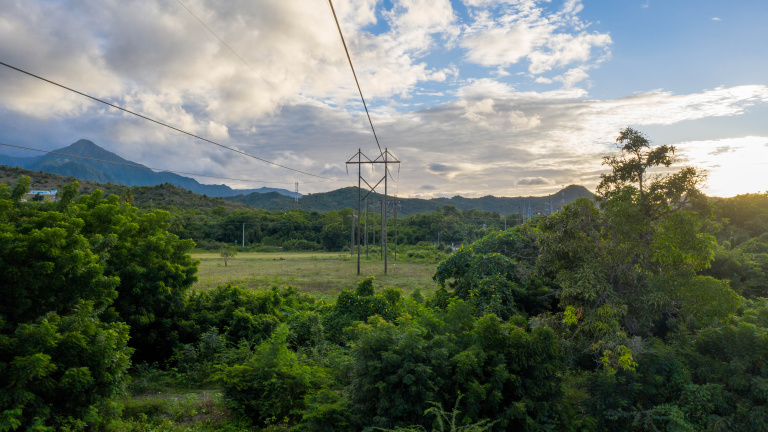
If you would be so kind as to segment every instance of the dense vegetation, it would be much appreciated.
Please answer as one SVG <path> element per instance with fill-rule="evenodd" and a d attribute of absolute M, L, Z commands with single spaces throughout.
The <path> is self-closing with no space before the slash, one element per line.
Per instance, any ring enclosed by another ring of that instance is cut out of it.
<path fill-rule="evenodd" d="M 19 202 L 29 186 L 28 178 L 0 188 L 0 397 L 0 430 L 241 430 L 302 431 L 413 430 L 640 431 L 768 431 L 768 194 L 754 194 L 710 202 L 697 189 L 703 177 L 694 167 L 651 176 L 653 168 L 673 165 L 673 147 L 651 147 L 644 135 L 627 128 L 618 137 L 619 155 L 604 160 L 611 170 L 600 182 L 596 201 L 579 200 L 552 215 L 500 230 L 498 215 L 444 208 L 431 214 L 409 217 L 400 232 L 406 242 L 430 241 L 437 228 L 443 237 L 467 237 L 467 243 L 438 264 L 434 277 L 442 288 L 425 298 L 417 289 L 407 297 L 398 288 L 378 287 L 372 277 L 341 291 L 330 305 L 286 285 L 256 292 L 225 284 L 209 291 L 189 292 L 198 264 L 189 257 L 195 230 L 210 226 L 227 236 L 225 221 L 253 217 L 262 243 L 312 242 L 332 250 L 333 228 L 348 242 L 350 213 L 271 212 L 213 209 L 205 216 L 221 218 L 217 224 L 195 226 L 181 214 L 137 210 L 126 196 L 78 195 L 76 183 L 64 189 L 59 202 Z M 161 382 L 220 391 L 216 397 L 170 402 L 165 416 L 151 416 L 148 399 L 126 399 L 121 393 L 145 394 Z M 486 218 L 486 231 L 462 231 L 462 221 Z M 216 413 L 201 422 L 198 409 Z"/>

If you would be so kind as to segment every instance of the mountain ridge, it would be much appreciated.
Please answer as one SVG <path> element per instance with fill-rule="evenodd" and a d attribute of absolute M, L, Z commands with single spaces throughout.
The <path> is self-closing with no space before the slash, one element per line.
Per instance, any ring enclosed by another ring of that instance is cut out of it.
<path fill-rule="evenodd" d="M 575 185 L 570 185 L 554 194 L 545 196 L 511 197 L 504 197 L 486 196 L 478 198 L 468 198 L 462 197 L 422 199 L 418 198 L 398 198 L 398 212 L 404 215 L 431 212 L 439 206 L 451 205 L 460 210 L 466 210 L 473 209 L 498 212 L 503 215 L 510 214 L 523 214 L 527 215 L 546 214 L 556 211 L 564 204 L 568 204 L 580 198 L 594 198 L 593 194 L 583 186 Z M 347 187 L 332 191 L 305 195 L 299 199 L 299 207 L 306 210 L 323 212 L 345 208 L 356 208 L 358 192 L 356 187 Z M 239 202 L 257 208 L 268 210 L 291 210 L 294 206 L 294 200 L 287 197 L 274 194 L 250 194 L 224 198 L 224 200 Z M 373 193 L 369 197 L 369 207 L 376 201 L 378 208 L 384 195 Z M 388 200 L 394 199 L 390 195 Z"/>
<path fill-rule="evenodd" d="M 169 172 L 156 172 L 146 166 L 123 158 L 85 139 L 81 139 L 70 145 L 38 157 L 16 157 L 0 154 L 0 165 L 12 166 L 39 171 L 101 183 L 111 183 L 128 186 L 152 186 L 169 183 L 200 194 L 217 197 L 234 196 L 239 194 L 276 192 L 294 198 L 297 193 L 284 189 L 263 187 L 256 189 L 233 189 L 226 185 L 215 185 L 201 184 L 194 179 Z"/>
<path fill-rule="evenodd" d="M 97 145 L 89 140 L 82 139 L 66 147 L 38 157 L 22 158 L 0 155 L 0 164 L 58 175 L 69 181 L 73 178 L 98 184 L 108 193 L 116 185 L 131 187 L 156 187 L 159 194 L 167 197 L 179 196 L 179 192 L 167 185 L 172 185 L 203 196 L 221 198 L 233 204 L 244 204 L 253 208 L 269 210 L 292 210 L 295 205 L 295 193 L 284 189 L 267 188 L 238 190 L 225 185 L 202 185 L 194 179 L 167 172 L 156 172 L 145 166 L 128 160 Z M 529 216 L 549 213 L 579 198 L 592 198 L 593 194 L 582 186 L 571 185 L 552 195 L 540 197 L 498 197 L 490 195 L 477 198 L 467 198 L 460 196 L 427 199 L 413 198 L 398 198 L 398 212 L 403 215 L 431 212 L 439 206 L 453 206 L 461 210 L 473 209 L 498 212 L 502 215 L 515 214 Z M 311 211 L 325 212 L 345 208 L 357 208 L 358 191 L 354 186 L 331 191 L 300 196 L 299 208 Z M 382 195 L 374 193 L 369 196 L 369 211 L 380 207 Z M 63 180 L 59 180 L 59 188 L 66 184 Z"/>

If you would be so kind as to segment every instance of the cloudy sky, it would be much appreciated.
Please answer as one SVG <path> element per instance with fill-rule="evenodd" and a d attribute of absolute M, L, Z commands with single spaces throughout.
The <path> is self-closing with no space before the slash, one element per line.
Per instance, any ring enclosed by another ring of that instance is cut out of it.
<path fill-rule="evenodd" d="M 766 0 L 564 0 L 334 0 L 334 4 L 382 147 L 388 148 L 403 163 L 394 170 L 389 192 L 411 197 L 544 195 L 572 183 L 594 189 L 602 172 L 601 157 L 614 151 L 617 132 L 628 125 L 644 132 L 654 144 L 676 144 L 681 164 L 692 164 L 709 171 L 706 193 L 723 196 L 768 190 L 768 29 Z M 226 181 L 231 187 L 283 187 L 291 189 L 297 180 L 303 193 L 325 191 L 356 184 L 356 168 L 347 175 L 345 163 L 359 149 L 372 158 L 378 154 L 327 0 L 0 0 L 0 61 L 31 72 L 217 142 L 292 168 L 339 180 L 329 181 L 274 167 L 142 120 L 0 66 L 0 142 L 54 151 L 84 137 L 125 158 L 153 167 L 259 181 Z M 37 155 L 0 146 L 0 153 L 22 156 Z M 382 174 L 365 170 L 368 181 Z M 223 182 L 199 177 L 202 183 Z"/>

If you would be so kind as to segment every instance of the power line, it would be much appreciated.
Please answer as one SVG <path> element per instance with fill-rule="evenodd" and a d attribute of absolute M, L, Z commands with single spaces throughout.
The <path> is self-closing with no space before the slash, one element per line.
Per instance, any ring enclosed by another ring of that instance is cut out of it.
<path fill-rule="evenodd" d="M 285 97 L 280 91 L 260 74 L 235 51 L 204 22 L 184 4 L 181 0 L 176 1 L 185 9 L 201 24 L 228 49 L 244 64 L 254 72 L 260 78 L 268 85 L 274 90 L 282 96 Z"/>
<path fill-rule="evenodd" d="M 383 152 L 381 147 L 377 136 L 362 92 L 359 83 L 347 46 L 344 39 L 336 13 L 331 0 L 329 0 L 329 4 L 345 51 L 351 69 L 363 104 L 365 109 L 366 114 L 368 119 L 377 145 L 381 155 L 383 156 Z"/>
<path fill-rule="evenodd" d="M 191 15 L 211 34 L 218 40 L 246 66 L 250 69 L 263 81 L 276 92 L 284 98 L 288 99 L 289 98 L 263 76 L 255 69 L 241 56 L 223 39 L 208 25 L 180 0 L 176 1 Z M 333 139 L 324 129 L 320 129 L 330 138 Z"/>
<path fill-rule="evenodd" d="M 302 174 L 333 181 L 344 181 L 315 174 L 296 169 L 273 162 L 248 153 L 216 142 L 199 136 L 159 121 L 137 113 L 127 109 L 100 99 L 47 79 L 16 67 L 0 62 L 0 64 L 9 68 L 46 82 L 88 98 L 106 105 L 128 113 L 157 124 L 198 139 L 223 148 L 278 167 Z"/>
<path fill-rule="evenodd" d="M 158 171 L 189 175 L 212 178 L 227 180 L 240 181 L 258 183 L 267 183 L 288 184 L 292 182 L 263 181 L 233 178 L 224 177 L 194 173 L 185 172 L 159 168 L 148 167 L 143 165 L 137 164 L 124 163 L 82 156 L 67 154 L 54 151 L 49 151 L 28 147 L 2 143 L 0 143 L 3 146 L 29 150 L 65 156 L 90 160 L 120 165 L 145 168 Z"/>

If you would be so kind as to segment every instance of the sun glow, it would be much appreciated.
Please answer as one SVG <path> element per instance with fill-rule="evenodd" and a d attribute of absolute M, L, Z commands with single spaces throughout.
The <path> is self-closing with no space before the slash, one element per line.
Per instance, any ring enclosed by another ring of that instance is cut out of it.
<path fill-rule="evenodd" d="M 704 141 L 695 141 L 676 144 L 681 161 L 687 165 L 692 165 L 704 169 L 708 172 L 708 179 L 702 191 L 709 196 L 730 197 L 741 194 L 762 192 L 768 190 L 768 137 L 759 137 L 749 136 L 749 137 Z"/>

